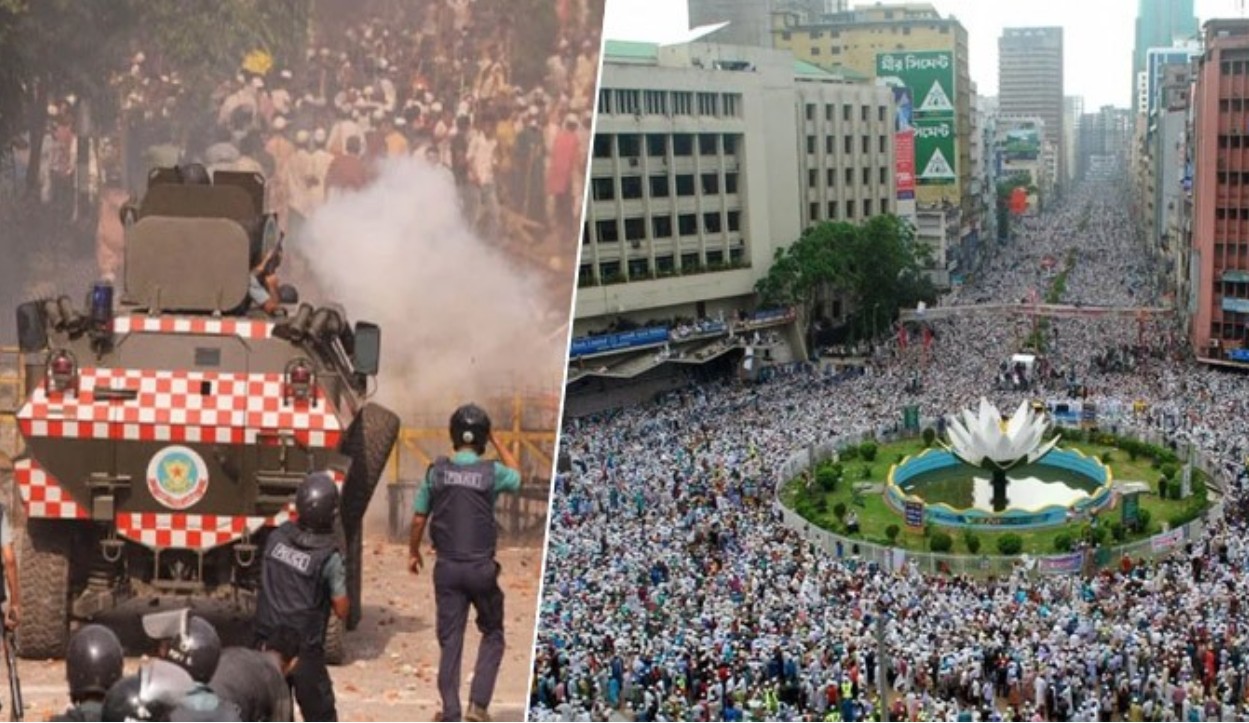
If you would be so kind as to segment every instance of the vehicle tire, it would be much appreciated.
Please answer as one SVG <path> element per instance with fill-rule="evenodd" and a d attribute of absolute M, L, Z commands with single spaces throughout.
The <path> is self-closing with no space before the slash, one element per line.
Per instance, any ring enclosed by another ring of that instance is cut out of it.
<path fill-rule="evenodd" d="M 20 545 L 18 561 L 18 574 L 25 613 L 20 620 L 15 634 L 21 657 L 28 659 L 58 659 L 64 656 L 69 636 L 70 563 L 68 542 L 73 536 L 68 524 L 60 521 L 33 519 L 27 521 Z"/>
<path fill-rule="evenodd" d="M 344 483 L 341 504 L 341 513 L 344 524 L 350 533 L 362 527 L 362 521 L 378 482 L 386 467 L 399 434 L 400 418 L 389 410 L 376 404 L 370 403 L 365 405 L 349 428 L 340 447 L 340 451 L 352 460 Z"/>
<path fill-rule="evenodd" d="M 363 532 L 362 527 L 358 527 L 353 531 L 348 531 L 346 541 L 346 551 L 345 564 L 348 594 L 350 602 L 350 610 L 346 623 L 346 629 L 353 632 L 358 626 L 362 616 L 363 545 Z"/>
<path fill-rule="evenodd" d="M 342 665 L 346 663 L 345 641 L 345 627 L 343 621 L 331 612 L 327 623 L 324 647 L 326 664 L 337 666 Z"/>

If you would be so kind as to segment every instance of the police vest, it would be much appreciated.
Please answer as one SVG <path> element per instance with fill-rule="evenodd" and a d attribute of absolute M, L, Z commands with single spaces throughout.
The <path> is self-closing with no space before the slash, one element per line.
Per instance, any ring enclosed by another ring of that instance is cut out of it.
<path fill-rule="evenodd" d="M 471 562 L 494 559 L 497 539 L 497 525 L 494 514 L 494 493 L 495 467 L 493 461 L 480 461 L 467 465 L 453 464 L 446 457 L 436 460 L 430 471 L 431 507 L 432 520 L 430 530 L 431 537 L 438 559 L 462 562 Z"/>
<path fill-rule="evenodd" d="M 323 646 L 330 601 L 329 590 L 322 576 L 325 565 L 337 549 L 334 535 L 312 533 L 299 529 L 294 522 L 287 521 L 271 533 L 266 544 L 261 573 L 261 586 L 256 615 L 256 628 L 258 636 L 263 639 L 270 637 L 283 625 L 297 629 L 306 646 L 317 649 Z"/>

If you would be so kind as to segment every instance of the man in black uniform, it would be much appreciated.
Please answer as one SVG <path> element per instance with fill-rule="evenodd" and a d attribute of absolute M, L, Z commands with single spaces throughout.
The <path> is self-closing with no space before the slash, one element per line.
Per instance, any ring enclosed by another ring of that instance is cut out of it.
<path fill-rule="evenodd" d="M 123 676 L 124 654 L 120 641 L 110 629 L 98 624 L 91 624 L 78 629 L 69 642 L 66 655 L 66 667 L 71 707 L 60 715 L 53 717 L 51 721 L 103 721 L 104 698 L 110 688 Z"/>
<path fill-rule="evenodd" d="M 334 532 L 334 522 L 338 514 L 338 490 L 329 473 L 317 472 L 306 477 L 296 493 L 297 523 L 285 522 L 269 535 L 262 563 L 261 584 L 255 621 L 256 647 L 263 651 L 273 648 L 280 628 L 290 625 L 300 633 L 298 660 L 291 674 L 295 696 L 304 719 L 312 721 L 338 721 L 333 686 L 326 667 L 324 646 L 328 617 L 331 611 L 341 620 L 346 620 L 349 610 L 344 562 Z"/>
<path fill-rule="evenodd" d="M 416 495 L 410 540 L 410 571 L 416 575 L 423 566 L 420 545 L 428 517 L 432 516 L 431 536 L 437 559 L 433 574 L 437 612 L 436 631 L 441 651 L 438 682 L 442 703 L 441 720 L 460 721 L 460 680 L 464 635 L 470 603 L 476 611 L 478 628 L 482 633 L 465 721 L 486 721 L 504 649 L 504 594 L 498 583 L 500 568 L 495 559 L 497 531 L 493 505 L 499 492 L 518 492 L 521 480 L 515 456 L 495 439 L 487 412 L 472 403 L 457 409 L 449 421 L 454 454 L 452 458 L 440 458 L 432 465 Z M 496 449 L 503 463 L 481 459 L 488 442 Z"/>
<path fill-rule="evenodd" d="M 288 626 L 282 626 L 267 642 L 268 649 L 263 651 L 242 647 L 228 647 L 223 650 L 219 664 L 210 686 L 220 697 L 236 706 L 244 721 L 294 721 L 290 686 L 287 679 L 297 662 L 301 638 L 299 632 Z"/>
<path fill-rule="evenodd" d="M 140 672 L 142 702 L 164 705 L 169 711 L 169 721 L 240 721 L 239 712 L 231 703 L 222 700 L 209 686 L 218 666 L 221 654 L 220 639 L 214 627 L 202 618 L 190 615 L 189 608 L 145 615 L 142 622 L 148 636 L 161 641 L 159 648 L 159 658 L 145 663 Z"/>

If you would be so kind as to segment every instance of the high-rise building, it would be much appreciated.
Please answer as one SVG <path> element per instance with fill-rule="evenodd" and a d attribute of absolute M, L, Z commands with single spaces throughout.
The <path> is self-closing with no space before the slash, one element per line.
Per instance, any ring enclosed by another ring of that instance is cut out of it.
<path fill-rule="evenodd" d="M 798 14 L 778 12 L 773 15 L 773 43 L 776 48 L 790 50 L 795 57 L 831 71 L 844 67 L 906 89 L 905 111 L 913 120 L 916 187 L 915 201 L 921 239 L 930 237 L 925 229 L 937 229 L 942 236 L 953 236 L 953 243 L 943 241 L 933 249 L 954 248 L 959 252 L 946 255 L 944 267 L 935 276 L 958 276 L 973 262 L 981 240 L 981 215 L 971 155 L 972 111 L 972 85 L 968 67 L 968 43 L 966 30 L 955 17 L 943 17 L 931 3 L 876 4 L 825 15 L 815 23 Z"/>
<path fill-rule="evenodd" d="M 1085 178 L 1091 170 L 1126 161 L 1131 131 L 1131 111 L 1106 105 L 1094 113 L 1084 113 L 1081 117 L 1078 130 L 1079 161 L 1080 167 L 1078 177 Z"/>
<path fill-rule="evenodd" d="M 1150 48 L 1171 47 L 1177 43 L 1197 38 L 1199 30 L 1194 8 L 1194 0 L 1138 0 L 1138 8 L 1135 26 L 1135 39 L 1131 80 L 1133 92 L 1133 112 L 1141 112 L 1142 106 L 1138 99 L 1139 95 L 1138 81 L 1140 74 L 1146 71 L 1147 53 Z"/>
<path fill-rule="evenodd" d="M 704 37 L 711 42 L 758 47 L 771 47 L 771 16 L 773 12 L 785 12 L 794 13 L 815 22 L 823 14 L 843 11 L 848 0 L 688 0 L 689 21 L 691 28 L 728 22 L 728 26 Z"/>
<path fill-rule="evenodd" d="M 1083 96 L 1065 96 L 1064 101 L 1064 127 L 1063 131 L 1064 139 L 1065 167 L 1066 177 L 1064 182 L 1068 187 L 1077 179 L 1078 167 L 1079 125 L 1083 112 Z"/>
<path fill-rule="evenodd" d="M 1249 175 L 1249 136 L 1246 132 L 1245 108 L 1249 106 L 1249 20 L 1213 20 L 1204 24 L 1205 51 L 1199 58 L 1192 102 L 1194 115 L 1191 160 L 1193 166 L 1190 253 L 1190 288 L 1186 308 L 1190 316 L 1190 339 L 1199 358 L 1249 362 L 1249 198 L 1243 191 Z"/>
<path fill-rule="evenodd" d="M 999 109 L 1004 116 L 1038 117 L 1044 121 L 1045 140 L 1052 146 L 1057 156 L 1058 172 L 1053 179 L 1060 188 L 1065 175 L 1066 161 L 1063 143 L 1064 137 L 1063 31 L 1061 27 L 1028 27 L 1024 28 L 1005 28 L 999 40 Z"/>
<path fill-rule="evenodd" d="M 790 53 L 771 49 L 701 43 L 665 46 L 608 42 L 605 50 L 589 181 L 590 186 L 574 320 L 575 338 L 615 326 L 673 319 L 736 318 L 755 309 L 755 283 L 769 272 L 777 248 L 791 244 L 811 224 L 824 221 L 858 222 L 896 210 L 894 147 L 895 109 L 893 91 L 852 72 L 832 73 L 795 60 Z"/>

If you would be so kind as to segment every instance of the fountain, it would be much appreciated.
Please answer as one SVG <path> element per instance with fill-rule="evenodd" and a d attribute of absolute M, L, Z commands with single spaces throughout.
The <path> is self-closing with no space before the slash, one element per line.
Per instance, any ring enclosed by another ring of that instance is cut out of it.
<path fill-rule="evenodd" d="M 940 442 L 940 447 L 909 457 L 890 469 L 884 497 L 899 512 L 915 502 L 924 505 L 924 521 L 950 526 L 1031 528 L 1064 524 L 1075 514 L 1095 512 L 1110 504 L 1112 475 L 1109 469 L 1097 459 L 1058 446 L 1060 436 L 1046 440 L 1047 421 L 1025 401 L 1008 419 L 986 400 L 981 399 L 978 411 L 966 410 L 947 419 L 947 441 Z"/>

